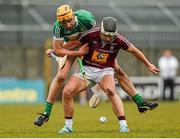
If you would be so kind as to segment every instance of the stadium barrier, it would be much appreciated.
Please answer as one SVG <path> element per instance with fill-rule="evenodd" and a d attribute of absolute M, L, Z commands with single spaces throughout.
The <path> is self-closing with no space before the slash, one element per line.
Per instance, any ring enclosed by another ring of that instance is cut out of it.
<path fill-rule="evenodd" d="M 26 80 L 8 79 L 0 79 L 0 104 L 15 103 L 40 103 L 44 102 L 45 95 L 44 90 L 44 81 L 42 80 Z"/>
<path fill-rule="evenodd" d="M 160 77 L 148 76 L 149 77 L 144 76 L 142 77 L 132 77 L 130 78 L 138 91 L 142 93 L 140 94 L 144 97 L 142 98 L 149 99 L 162 100 L 163 82 L 163 81 Z M 175 81 L 174 96 L 176 100 L 180 100 L 180 77 L 176 77 Z M 116 83 L 116 87 L 118 92 L 120 96 L 124 99 L 128 98 L 128 96 L 121 88 L 118 83 Z M 166 96 L 170 95 L 170 90 L 168 89 L 170 88 L 166 89 Z"/>

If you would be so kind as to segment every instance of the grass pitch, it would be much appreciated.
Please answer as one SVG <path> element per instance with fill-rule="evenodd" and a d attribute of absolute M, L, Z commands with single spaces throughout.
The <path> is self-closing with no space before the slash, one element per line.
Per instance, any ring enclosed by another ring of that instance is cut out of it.
<path fill-rule="evenodd" d="M 41 127 L 38 127 L 33 124 L 33 122 L 36 116 L 36 112 L 41 112 L 44 106 L 39 104 L 29 105 L 25 104 L 11 105 L 0 105 L 0 137 L 3 138 L 7 137 L 12 138 L 20 138 L 54 138 L 52 137 L 60 138 L 143 138 L 176 138 L 180 137 L 180 102 L 164 102 L 159 103 L 159 107 L 152 111 L 148 111 L 147 113 L 141 114 L 137 111 L 136 105 L 132 102 L 124 102 L 126 117 L 130 129 L 130 133 L 120 133 L 119 130 L 117 119 L 111 109 L 110 103 L 106 102 L 102 102 L 97 108 L 93 109 L 88 106 L 82 106 L 76 103 L 74 107 L 75 112 L 74 117 L 74 125 L 75 133 L 65 135 L 61 135 L 57 133 L 60 128 L 64 126 L 64 116 L 62 107 L 62 103 L 56 103 L 53 108 L 52 114 L 50 120 Z M 105 116 L 108 120 L 107 122 L 103 124 L 98 121 L 101 116 Z"/>

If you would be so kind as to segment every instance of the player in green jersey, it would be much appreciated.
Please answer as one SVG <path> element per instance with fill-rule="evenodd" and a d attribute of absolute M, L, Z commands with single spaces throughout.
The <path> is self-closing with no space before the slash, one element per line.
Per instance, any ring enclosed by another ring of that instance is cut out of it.
<path fill-rule="evenodd" d="M 84 10 L 80 10 L 73 12 L 70 6 L 68 5 L 61 5 L 57 10 L 57 20 L 54 25 L 53 30 L 53 49 L 48 49 L 46 53 L 47 54 L 48 54 L 53 51 L 56 55 L 61 56 L 67 55 L 68 56 L 65 64 L 63 68 L 58 70 L 56 75 L 51 83 L 46 103 L 45 104 L 44 112 L 39 114 L 41 115 L 35 119 L 34 124 L 38 126 L 41 126 L 44 122 L 48 121 L 52 108 L 56 98 L 57 92 L 59 91 L 67 77 L 68 74 L 74 61 L 77 56 L 81 56 L 87 53 L 89 48 L 85 45 L 81 47 L 78 51 L 68 47 L 68 43 L 66 44 L 65 42 L 70 42 L 70 41 L 79 39 L 79 38 L 83 32 L 92 28 L 96 25 L 96 21 L 94 16 L 88 11 Z"/>

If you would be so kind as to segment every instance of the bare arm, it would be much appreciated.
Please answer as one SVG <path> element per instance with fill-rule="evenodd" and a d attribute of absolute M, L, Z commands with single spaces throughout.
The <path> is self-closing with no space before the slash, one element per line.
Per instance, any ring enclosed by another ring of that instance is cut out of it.
<path fill-rule="evenodd" d="M 130 47 L 126 50 L 129 52 L 133 55 L 139 60 L 145 64 L 149 71 L 150 71 L 155 74 L 159 73 L 160 71 L 155 65 L 151 64 L 141 51 L 136 48 L 133 44 L 130 44 Z"/>
<path fill-rule="evenodd" d="M 56 55 L 61 56 L 67 55 L 70 56 L 81 56 L 87 53 L 88 53 L 88 49 L 87 44 L 84 44 L 78 51 L 65 49 L 63 45 L 63 41 L 59 40 L 57 40 L 53 39 L 53 48 Z M 66 47 L 68 47 L 67 45 Z"/>
<path fill-rule="evenodd" d="M 71 50 L 80 46 L 82 44 L 78 41 L 80 40 L 75 40 L 77 41 L 73 41 L 67 42 L 67 43 L 63 45 L 63 48 Z"/>

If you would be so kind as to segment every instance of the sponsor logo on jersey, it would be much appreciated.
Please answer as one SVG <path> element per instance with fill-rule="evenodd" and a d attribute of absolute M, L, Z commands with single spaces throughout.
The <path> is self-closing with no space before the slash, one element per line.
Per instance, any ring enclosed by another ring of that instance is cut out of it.
<path fill-rule="evenodd" d="M 106 63 L 107 60 L 109 55 L 108 53 L 99 52 L 95 50 L 93 53 L 92 60 L 93 61 L 99 63 Z"/>

